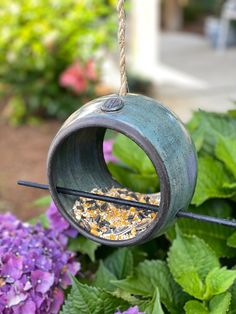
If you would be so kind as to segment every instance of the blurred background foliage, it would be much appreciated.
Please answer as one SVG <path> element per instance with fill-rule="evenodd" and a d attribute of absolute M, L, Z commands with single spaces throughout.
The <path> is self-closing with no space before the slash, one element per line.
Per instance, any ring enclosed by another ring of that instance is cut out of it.
<path fill-rule="evenodd" d="M 201 0 L 189 0 L 185 2 L 183 13 L 184 17 L 184 21 L 186 24 L 191 22 L 195 22 L 196 20 L 201 19 L 206 16 L 209 15 L 214 15 L 219 16 L 221 12 L 222 6 L 225 1 L 223 0 L 207 0 L 209 1 Z"/>
<path fill-rule="evenodd" d="M 55 118 L 64 119 L 75 110 L 90 99 L 96 97 L 97 85 L 99 81 L 99 68 L 107 50 L 116 45 L 116 35 L 117 21 L 115 0 L 82 0 L 78 1 L 72 0 L 14 0 L 10 2 L 6 0 L 0 0 L 0 26 L 1 30 L 0 45 L 0 98 L 7 102 L 5 113 L 11 124 L 16 125 L 25 123 L 34 122 L 41 118 Z M 219 15 L 223 4 L 225 0 L 178 0 L 183 10 L 183 25 L 187 25 L 203 19 L 207 15 Z M 93 60 L 96 65 L 96 80 L 88 79 L 85 90 L 77 92 L 60 84 L 60 77 L 65 70 L 76 62 L 80 62 L 82 69 L 89 60 Z M 131 92 L 150 93 L 151 83 L 129 74 L 129 83 Z M 168 3 L 169 0 L 164 0 L 163 3 Z"/>
<path fill-rule="evenodd" d="M 0 45 L 1 49 L 0 56 L 0 96 L 8 99 L 7 109 L 12 123 L 17 124 L 34 121 L 35 117 L 54 117 L 63 119 L 95 94 L 95 81 L 89 81 L 86 90 L 77 95 L 72 91 L 60 86 L 59 79 L 62 72 L 75 61 L 79 61 L 83 66 L 88 60 L 95 59 L 98 66 L 105 48 L 113 45 L 116 34 L 116 21 L 115 0 L 17 0 L 13 1 L 1 0 L 0 7 L 0 26 L 1 30 Z"/>

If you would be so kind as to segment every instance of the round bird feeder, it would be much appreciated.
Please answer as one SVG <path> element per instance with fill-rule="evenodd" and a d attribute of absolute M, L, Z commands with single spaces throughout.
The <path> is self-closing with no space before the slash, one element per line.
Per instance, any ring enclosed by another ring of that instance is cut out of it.
<path fill-rule="evenodd" d="M 190 203 L 195 187 L 197 172 L 196 152 L 192 141 L 182 122 L 169 110 L 161 104 L 150 98 L 133 94 L 128 94 L 124 96 L 112 95 L 93 100 L 71 115 L 63 125 L 52 142 L 48 155 L 48 170 L 49 188 L 54 202 L 61 213 L 78 231 L 86 237 L 104 244 L 115 246 L 125 246 L 139 244 L 162 234 L 174 221 L 178 212 L 186 209 Z M 76 196 L 58 193 L 57 187 L 61 186 L 80 190 L 91 191 L 94 187 L 105 188 L 119 187 L 119 183 L 114 180 L 107 168 L 103 154 L 103 142 L 106 129 L 112 129 L 127 136 L 142 148 L 152 162 L 160 179 L 161 198 L 159 211 L 156 217 L 147 229 L 132 239 L 115 241 L 97 237 L 84 229 L 76 220 L 72 211 Z"/>

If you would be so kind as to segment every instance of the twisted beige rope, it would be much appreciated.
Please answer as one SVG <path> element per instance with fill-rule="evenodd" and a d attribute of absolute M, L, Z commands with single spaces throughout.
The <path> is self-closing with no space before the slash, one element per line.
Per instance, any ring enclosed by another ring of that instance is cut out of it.
<path fill-rule="evenodd" d="M 125 44 L 126 24 L 126 19 L 125 15 L 124 2 L 126 0 L 118 0 L 117 7 L 118 17 L 119 21 L 118 32 L 118 39 L 120 54 L 120 82 L 121 84 L 119 94 L 120 96 L 124 96 L 127 94 L 128 90 L 128 84 L 126 70 L 126 63 Z"/>

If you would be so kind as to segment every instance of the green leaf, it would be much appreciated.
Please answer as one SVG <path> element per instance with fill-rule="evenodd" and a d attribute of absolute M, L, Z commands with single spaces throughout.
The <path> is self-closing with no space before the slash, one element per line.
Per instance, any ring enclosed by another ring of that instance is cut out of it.
<path fill-rule="evenodd" d="M 211 299 L 209 305 L 210 310 L 210 314 L 224 314 L 228 313 L 230 305 L 231 298 L 231 294 L 228 292 L 227 292 L 216 296 Z"/>
<path fill-rule="evenodd" d="M 206 291 L 204 297 L 204 299 L 210 299 L 212 296 L 220 294 L 227 291 L 234 282 L 236 278 L 236 270 L 229 270 L 225 267 L 221 268 L 215 268 L 211 270 L 208 274 L 206 278 Z"/>
<path fill-rule="evenodd" d="M 236 232 L 235 232 L 230 236 L 229 237 L 227 240 L 227 245 L 231 247 L 236 248 Z"/>
<path fill-rule="evenodd" d="M 117 296 L 115 297 L 121 298 L 131 304 L 136 305 L 140 302 L 139 301 L 136 297 L 132 295 L 128 292 L 125 291 L 118 288 L 116 290 L 112 292 L 112 295 Z"/>
<path fill-rule="evenodd" d="M 96 312 L 95 310 L 94 314 L 114 314 L 118 309 L 123 311 L 130 307 L 129 303 L 122 299 L 115 296 L 108 292 L 99 290 L 100 293 L 99 298 L 97 305 Z"/>
<path fill-rule="evenodd" d="M 229 116 L 236 118 L 236 110 L 234 109 L 230 110 L 228 110 L 227 113 Z M 234 104 L 236 104 L 235 101 Z"/>
<path fill-rule="evenodd" d="M 230 183 L 224 183 L 223 187 L 236 190 L 236 182 L 232 182 Z"/>
<path fill-rule="evenodd" d="M 192 134 L 192 138 L 194 142 L 196 150 L 198 151 L 196 152 L 199 152 L 203 145 L 204 141 L 204 130 L 200 128 L 201 129 L 198 129 L 194 132 Z"/>
<path fill-rule="evenodd" d="M 205 201 L 210 198 L 229 198 L 235 195 L 236 193 L 235 189 L 229 187 L 227 188 L 223 185 L 232 183 L 232 179 L 229 174 L 225 171 L 224 164 L 216 160 L 209 156 L 200 156 L 198 161 L 198 165 L 199 171 L 196 188 L 192 201 L 192 204 L 199 205 Z"/>
<path fill-rule="evenodd" d="M 226 137 L 220 136 L 222 137 L 219 137 L 215 150 L 216 156 L 219 159 L 224 163 L 226 167 L 234 176 L 236 179 L 236 138 L 232 138 Z"/>
<path fill-rule="evenodd" d="M 161 301 L 171 313 L 180 313 L 178 309 L 182 308 L 187 299 L 186 294 L 182 292 L 181 288 L 176 284 L 165 262 L 163 261 L 154 260 L 152 261 L 146 260 L 138 265 L 135 270 L 133 275 L 123 280 L 118 281 L 114 281 L 112 283 L 121 289 L 130 293 L 131 294 L 149 297 L 153 296 L 154 292 L 157 286 L 160 293 Z"/>
<path fill-rule="evenodd" d="M 109 271 L 118 279 L 122 279 L 132 274 L 133 268 L 133 256 L 131 251 L 127 248 L 121 248 L 119 249 L 114 251 L 114 253 L 109 256 L 105 259 L 104 264 Z"/>
<path fill-rule="evenodd" d="M 114 143 L 113 146 L 113 154 L 120 160 L 128 166 L 133 169 L 138 173 L 143 174 L 151 174 L 155 173 L 155 169 L 151 161 L 150 160 L 141 148 L 135 143 L 131 140 L 125 136 L 121 134 L 119 134 L 116 138 Z M 132 152 L 132 154 L 129 153 Z"/>
<path fill-rule="evenodd" d="M 215 216 L 213 217 L 227 218 L 232 215 L 232 209 L 231 204 L 227 201 L 229 200 L 221 199 L 210 199 L 200 206 L 196 207 L 197 206 L 190 206 L 190 210 L 196 213 L 202 213 L 200 214 Z"/>
<path fill-rule="evenodd" d="M 102 288 L 109 291 L 113 291 L 115 286 L 111 283 L 112 280 L 116 280 L 117 279 L 114 274 L 109 271 L 104 265 L 102 261 L 100 261 L 99 267 L 95 275 L 95 279 L 93 283 L 94 286 L 97 287 Z"/>
<path fill-rule="evenodd" d="M 235 314 L 236 312 L 236 280 L 233 285 L 231 287 L 229 291 L 230 292 L 232 296 L 231 300 L 230 309 L 229 313 L 231 314 Z"/>
<path fill-rule="evenodd" d="M 181 234 L 178 230 L 177 234 L 177 238 L 173 242 L 168 255 L 168 261 L 169 267 L 173 276 L 177 283 L 181 285 L 184 291 L 195 297 L 199 299 L 203 299 L 205 290 L 204 283 L 205 278 L 212 268 L 220 267 L 219 262 L 215 254 L 205 242 L 201 239 L 195 236 L 190 236 Z"/>
<path fill-rule="evenodd" d="M 74 278 L 72 288 L 70 292 L 60 313 L 63 314 L 113 314 L 118 308 L 124 310 L 130 305 L 125 301 L 101 289 L 85 285 L 80 283 Z"/>
<path fill-rule="evenodd" d="M 232 134 L 235 134 L 236 124 L 236 119 L 228 114 L 216 113 L 201 111 L 199 111 L 194 113 L 192 120 L 188 123 L 188 127 L 194 140 L 197 145 L 198 150 L 201 150 L 201 152 L 206 152 L 209 154 L 214 155 L 215 147 L 219 137 L 222 136 L 228 137 L 232 137 Z M 205 139 L 202 141 L 203 137 Z"/>
<path fill-rule="evenodd" d="M 101 247 L 101 244 L 97 243 L 86 238 L 82 236 L 80 236 L 74 239 L 70 239 L 68 249 L 72 251 L 79 252 L 83 254 L 87 254 L 94 263 L 95 259 L 95 252 L 100 245 Z"/>
<path fill-rule="evenodd" d="M 124 186 L 125 186 L 132 190 L 143 193 L 153 193 L 159 191 L 159 180 L 157 174 L 143 174 L 135 173 L 133 170 L 118 164 L 109 163 L 108 166 L 109 170 L 111 173 L 114 179 Z"/>
<path fill-rule="evenodd" d="M 225 226 L 222 226 L 218 224 L 208 223 L 195 220 L 186 219 L 182 219 L 177 222 L 179 228 L 181 232 L 187 235 L 195 235 L 205 241 L 215 253 L 217 257 L 232 257 L 236 255 L 236 250 L 231 249 L 227 245 L 227 241 L 228 237 L 232 234 L 232 229 Z M 169 240 L 173 241 L 175 235 L 174 228 L 170 229 L 167 235 Z M 235 243 L 236 245 L 236 238 Z"/>
<path fill-rule="evenodd" d="M 39 207 L 49 206 L 51 201 L 51 197 L 50 195 L 46 195 L 46 196 L 41 197 L 35 200 L 33 203 L 34 206 Z"/>
<path fill-rule="evenodd" d="M 45 214 L 41 214 L 40 216 L 34 218 L 29 221 L 28 222 L 33 225 L 36 225 L 37 223 L 41 223 L 42 226 L 47 229 L 48 227 L 49 229 L 49 222 L 47 216 Z"/>
<path fill-rule="evenodd" d="M 158 289 L 156 286 L 152 300 L 148 302 L 144 302 L 142 305 L 139 305 L 140 310 L 144 312 L 146 314 L 164 314 L 164 312 L 161 305 L 160 298 L 160 294 Z"/>
<path fill-rule="evenodd" d="M 175 278 L 176 282 L 178 282 L 182 287 L 184 291 L 198 299 L 202 300 L 204 299 L 205 287 L 204 283 L 203 282 L 199 277 L 199 275 L 195 272 L 197 271 L 185 271 L 179 277 Z"/>
<path fill-rule="evenodd" d="M 186 314 L 224 314 L 228 313 L 229 307 L 230 306 L 231 294 L 229 293 L 224 293 L 214 297 L 210 300 L 209 307 L 209 309 L 202 303 L 198 301 L 194 300 L 188 301 L 185 305 L 184 309 L 185 309 Z"/>
<path fill-rule="evenodd" d="M 228 237 L 233 234 L 233 229 L 228 227 L 217 224 L 203 222 L 195 220 L 187 219 L 178 219 L 178 226 L 182 233 L 191 235 L 195 235 L 204 240 L 214 251 L 218 257 L 232 257 L 236 255 L 236 251 L 226 245 Z M 219 199 L 213 199 L 207 201 L 199 207 L 190 206 L 189 210 L 192 212 L 217 217 L 224 218 L 229 218 L 232 214 L 232 209 L 227 200 Z M 170 241 L 174 240 L 176 236 L 174 227 L 167 231 L 167 236 Z"/>
<path fill-rule="evenodd" d="M 209 312 L 206 306 L 200 302 L 195 300 L 191 300 L 186 303 L 184 307 L 185 311 L 186 314 L 209 314 Z"/>
<path fill-rule="evenodd" d="M 97 307 L 97 303 L 99 298 L 99 290 L 93 287 L 90 287 L 86 285 L 83 285 L 80 283 L 74 278 L 72 288 L 69 294 L 66 299 L 62 309 L 61 314 L 78 314 L 76 313 L 85 314 L 94 314 Z"/>

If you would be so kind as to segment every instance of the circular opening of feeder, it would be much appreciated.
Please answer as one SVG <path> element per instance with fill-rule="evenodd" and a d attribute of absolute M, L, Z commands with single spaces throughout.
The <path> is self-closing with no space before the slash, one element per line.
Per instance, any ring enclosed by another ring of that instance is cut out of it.
<path fill-rule="evenodd" d="M 114 184 L 105 187 L 99 186 L 94 187 L 90 192 L 101 195 L 158 206 L 160 205 L 160 186 L 158 176 L 152 162 L 143 150 L 133 141 L 123 134 L 107 129 L 102 144 L 102 153 L 108 170 Z M 122 241 L 132 239 L 144 233 L 158 218 L 158 212 L 150 208 L 139 208 L 135 206 L 122 205 L 104 201 L 88 199 L 79 197 L 75 202 L 73 208 L 73 215 L 75 219 L 84 230 L 92 234 L 93 236 L 108 240 Z"/>
<path fill-rule="evenodd" d="M 77 125 L 68 132 L 59 134 L 49 155 L 48 166 L 48 173 L 50 189 L 53 199 L 62 215 L 83 235 L 95 241 L 112 246 L 126 246 L 141 243 L 155 236 L 163 224 L 168 206 L 168 181 L 165 168 L 157 152 L 149 141 L 140 134 L 128 126 L 121 124 L 114 125 L 101 121 L 102 126 L 96 125 L 91 119 L 82 123 L 78 129 Z M 56 186 L 110 196 L 157 206 L 159 209 L 140 208 L 135 206 L 117 205 L 113 203 L 57 193 Z M 111 146 L 110 153 L 111 161 L 107 156 L 107 144 Z M 132 163 L 127 162 L 122 156 L 126 156 Z M 137 157 L 134 165 L 135 151 Z M 160 177 L 159 181 L 157 171 Z"/>

